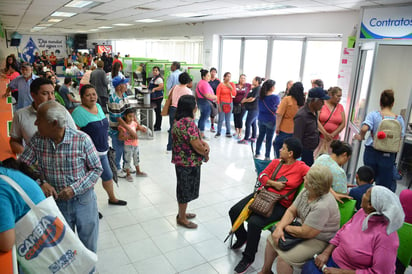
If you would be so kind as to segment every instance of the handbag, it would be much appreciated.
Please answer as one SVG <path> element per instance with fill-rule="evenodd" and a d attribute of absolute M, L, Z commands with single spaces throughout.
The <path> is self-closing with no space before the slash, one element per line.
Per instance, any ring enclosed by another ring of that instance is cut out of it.
<path fill-rule="evenodd" d="M 297 238 L 284 231 L 284 236 L 285 240 L 284 241 L 281 237 L 279 240 L 278 245 L 279 249 L 283 251 L 287 251 L 291 249 L 300 243 L 306 240 L 306 239 L 301 238 Z M 301 226 L 301 222 L 300 224 L 298 221 L 294 221 L 289 225 L 297 226 Z"/>
<path fill-rule="evenodd" d="M 276 203 L 281 200 L 286 198 L 295 191 L 298 189 L 293 189 L 285 195 L 281 195 L 270 191 L 265 188 L 259 189 L 255 197 L 255 199 L 249 207 L 251 211 L 267 218 L 272 215 L 273 209 Z M 283 161 L 280 161 L 278 165 L 272 175 L 270 180 L 274 180 L 282 165 L 283 165 Z"/>
<path fill-rule="evenodd" d="M 169 114 L 169 109 L 172 103 L 172 98 L 173 92 L 176 86 L 174 86 L 171 90 L 168 96 L 168 99 L 167 99 L 161 112 L 161 115 L 164 116 L 168 116 Z"/>
<path fill-rule="evenodd" d="M 225 113 L 230 113 L 231 111 L 231 105 L 230 103 L 226 103 L 222 102 L 221 107 L 222 107 L 222 111 Z"/>
<path fill-rule="evenodd" d="M 15 189 L 30 208 L 28 212 L 16 223 L 15 228 L 16 237 L 15 241 L 17 257 L 18 261 L 23 269 L 24 273 L 89 273 L 94 267 L 97 261 L 97 255 L 86 248 L 80 240 L 74 233 L 66 222 L 55 202 L 52 196 L 47 198 L 36 205 L 16 182 L 7 176 L 0 175 L 2 179 Z"/>

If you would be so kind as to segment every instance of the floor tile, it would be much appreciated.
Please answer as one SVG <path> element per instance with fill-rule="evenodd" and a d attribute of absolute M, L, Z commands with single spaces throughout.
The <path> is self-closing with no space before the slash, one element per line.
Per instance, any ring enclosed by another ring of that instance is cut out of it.
<path fill-rule="evenodd" d="M 210 264 L 206 263 L 201 265 L 200 265 L 182 272 L 179 273 L 181 274 L 218 274 L 218 273 Z"/>
<path fill-rule="evenodd" d="M 112 229 L 114 229 L 131 225 L 136 224 L 137 222 L 136 218 L 128 211 L 127 211 L 125 212 L 124 212 L 113 215 L 106 216 L 104 217 L 107 222 Z"/>
<path fill-rule="evenodd" d="M 160 255 L 161 251 L 159 250 L 151 239 L 145 239 L 124 245 L 123 247 L 129 259 L 132 263 L 145 259 L 151 258 L 151 257 Z"/>
<path fill-rule="evenodd" d="M 180 235 L 177 231 L 171 231 L 173 232 L 168 232 L 158 236 L 152 238 L 153 241 L 160 250 L 164 253 L 181 248 L 188 246 L 190 244 L 182 237 L 184 236 Z"/>
<path fill-rule="evenodd" d="M 169 261 L 178 272 L 182 272 L 183 271 L 194 267 L 201 264 L 205 263 L 206 261 L 193 247 L 189 246 L 181 249 L 174 250 L 167 253 L 165 255 Z"/>
<path fill-rule="evenodd" d="M 163 255 L 159 255 L 148 259 L 142 260 L 134 264 L 135 269 L 137 270 L 139 274 L 149 274 L 160 273 L 158 274 L 164 273 L 171 274 L 176 273 L 176 271 L 165 256 Z"/>
<path fill-rule="evenodd" d="M 224 244 L 221 240 L 214 238 L 213 239 L 207 240 L 193 245 L 196 250 L 208 261 L 222 257 L 227 255 L 229 251 L 229 250 L 228 246 Z"/>
<path fill-rule="evenodd" d="M 98 256 L 98 261 L 96 266 L 98 271 L 102 270 L 113 273 L 118 273 L 117 270 L 119 267 L 127 265 L 131 263 L 127 256 L 122 247 L 118 246 L 119 247 L 105 249 L 103 250 L 98 250 L 97 254 Z"/>
<path fill-rule="evenodd" d="M 143 229 L 140 224 L 136 224 L 132 225 L 123 227 L 113 230 L 114 233 L 118 241 L 123 245 L 123 244 L 127 244 L 144 239 L 149 238 L 149 236 Z"/>
<path fill-rule="evenodd" d="M 157 219 L 156 219 L 141 223 L 141 225 L 146 233 L 150 235 L 151 237 L 156 236 L 163 233 L 172 231 L 174 230 L 173 226 L 171 226 L 169 222 L 163 218 L 159 218 Z"/>

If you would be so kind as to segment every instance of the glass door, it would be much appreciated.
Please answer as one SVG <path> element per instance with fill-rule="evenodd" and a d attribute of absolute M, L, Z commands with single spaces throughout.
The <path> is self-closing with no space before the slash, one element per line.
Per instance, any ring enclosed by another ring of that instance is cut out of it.
<path fill-rule="evenodd" d="M 353 90 L 351 98 L 351 104 L 345 140 L 352 145 L 353 151 L 347 167 L 347 172 L 350 184 L 354 181 L 356 169 L 359 161 L 359 155 L 364 155 L 360 153 L 363 147 L 359 141 L 353 139 L 353 136 L 359 132 L 361 125 L 365 118 L 367 111 L 368 99 L 370 92 L 370 85 L 373 71 L 373 67 L 375 56 L 376 43 L 366 43 L 361 46 L 358 58 L 354 83 L 353 84 Z"/>

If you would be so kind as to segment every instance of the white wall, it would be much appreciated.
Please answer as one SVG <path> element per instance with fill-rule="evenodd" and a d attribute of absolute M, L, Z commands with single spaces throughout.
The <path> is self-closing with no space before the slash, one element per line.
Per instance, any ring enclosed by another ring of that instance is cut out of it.
<path fill-rule="evenodd" d="M 342 40 L 345 46 L 348 37 L 351 33 L 355 25 L 359 23 L 360 13 L 357 11 L 349 12 L 336 12 L 305 14 L 274 16 L 239 19 L 234 19 L 187 24 L 156 27 L 147 27 L 132 29 L 125 29 L 102 33 L 89 34 L 88 40 L 144 39 L 167 38 L 179 37 L 180 40 L 183 36 L 190 40 L 190 37 L 202 37 L 204 41 L 204 64 L 206 67 L 217 66 L 218 39 L 219 35 L 274 35 L 307 34 L 323 36 L 328 35 L 342 35 Z"/>
<path fill-rule="evenodd" d="M 17 52 L 16 47 L 7 47 L 6 40 L 6 38 L 0 38 L 0 68 L 3 68 L 5 65 L 5 60 L 7 56 L 13 53 L 14 53 L 17 58 Z"/>

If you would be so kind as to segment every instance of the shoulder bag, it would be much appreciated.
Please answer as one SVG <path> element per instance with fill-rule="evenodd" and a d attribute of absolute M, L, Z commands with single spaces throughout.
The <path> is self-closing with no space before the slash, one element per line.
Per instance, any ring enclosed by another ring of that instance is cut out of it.
<path fill-rule="evenodd" d="M 278 244 L 279 249 L 283 251 L 287 251 L 291 249 L 300 243 L 306 240 L 302 238 L 297 238 L 284 231 L 284 236 L 285 240 L 284 240 L 281 238 L 279 239 Z M 289 225 L 296 226 L 303 226 L 299 222 L 295 220 Z"/>
<path fill-rule="evenodd" d="M 161 112 L 161 115 L 164 116 L 168 116 L 169 114 L 169 109 L 172 103 L 172 98 L 173 92 L 176 86 L 175 84 L 171 90 L 168 96 L 168 99 L 167 99 Z"/>
<path fill-rule="evenodd" d="M 89 273 L 94 267 L 97 261 L 97 255 L 85 247 L 66 222 L 55 202 L 53 196 L 47 198 L 36 205 L 19 185 L 9 177 L 4 175 L 0 175 L 1 180 L 2 179 L 15 189 L 30 208 L 30 210 L 15 224 L 15 231 L 16 237 L 15 241 L 17 257 L 19 263 L 25 273 L 37 273 L 41 274 L 52 273 Z"/>
<path fill-rule="evenodd" d="M 276 203 L 283 199 L 288 199 L 287 197 L 298 189 L 291 189 L 287 194 L 283 195 L 269 191 L 266 187 L 257 191 L 254 202 L 248 207 L 251 211 L 267 218 L 271 216 Z M 283 165 L 283 161 L 280 161 L 278 165 L 272 175 L 270 180 L 274 180 L 282 165 Z"/>

